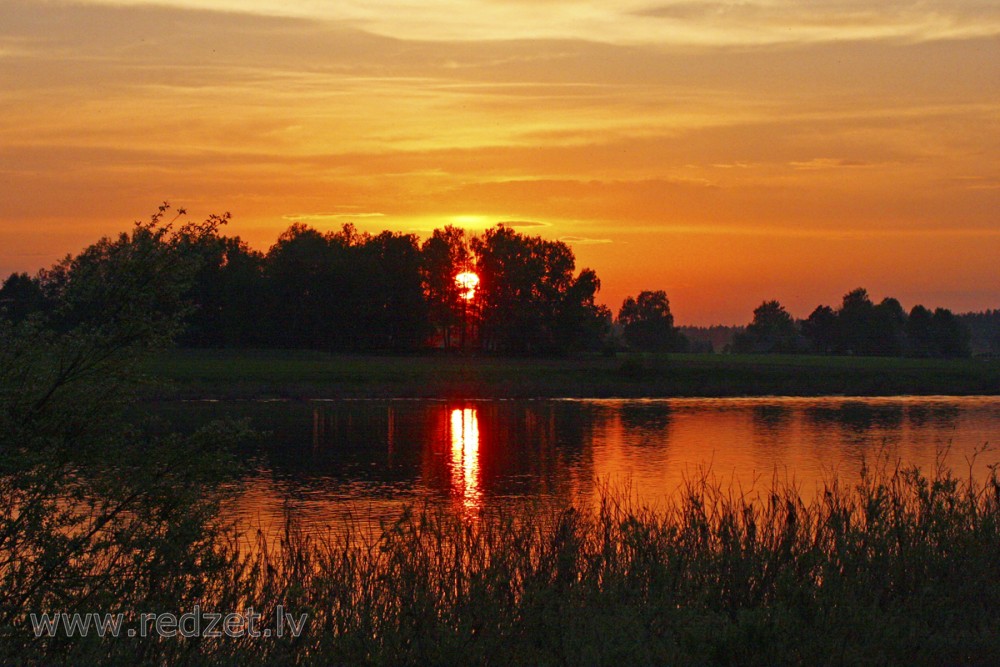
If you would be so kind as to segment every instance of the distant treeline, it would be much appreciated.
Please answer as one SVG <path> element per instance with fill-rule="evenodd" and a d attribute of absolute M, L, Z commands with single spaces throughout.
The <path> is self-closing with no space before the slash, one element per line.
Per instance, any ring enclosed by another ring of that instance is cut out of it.
<path fill-rule="evenodd" d="M 915 305 L 908 313 L 896 299 L 888 297 L 877 304 L 873 303 L 865 289 L 858 288 L 845 295 L 839 308 L 820 305 L 804 320 L 796 321 L 778 301 L 765 301 L 754 312 L 753 321 L 733 338 L 732 351 L 742 353 L 803 353 L 869 356 L 952 357 L 969 357 L 972 353 L 970 327 L 948 309 L 938 308 L 933 311 L 921 305 Z"/>
<path fill-rule="evenodd" d="M 681 325 L 678 329 L 688 342 L 688 349 L 692 352 L 720 352 L 731 351 L 734 338 L 745 330 L 745 326 L 729 326 L 721 325 L 701 326 Z"/>
<path fill-rule="evenodd" d="M 180 235 L 169 251 L 192 265 L 194 278 L 186 288 L 186 329 L 178 339 L 184 346 L 306 348 L 343 352 L 401 352 L 437 348 L 520 354 L 557 354 L 617 350 L 828 354 L 882 356 L 953 357 L 1000 353 L 1000 310 L 957 316 L 947 309 L 930 310 L 918 304 L 907 313 L 895 298 L 873 303 L 863 288 L 846 294 L 840 307 L 818 306 L 807 319 L 796 321 L 777 300 L 765 302 L 754 311 L 753 321 L 745 327 L 676 327 L 665 291 L 645 291 L 624 301 L 617 315 L 594 301 L 601 284 L 593 269 L 576 270 L 574 253 L 565 243 L 524 235 L 502 224 L 474 236 L 454 226 L 436 230 L 423 242 L 416 235 L 391 232 L 363 233 L 350 224 L 328 233 L 300 224 L 292 224 L 266 253 L 254 250 L 238 237 L 223 236 L 219 231 L 229 215 L 211 218 L 207 233 Z M 110 250 L 125 237 L 105 239 L 35 275 L 11 274 L 0 287 L 0 317 L 15 321 L 46 315 L 58 327 L 53 310 L 68 286 L 83 274 L 91 284 L 102 275 L 113 275 L 110 265 L 119 256 Z M 455 279 L 463 272 L 475 272 L 478 283 L 474 288 Z M 107 300 L 126 286 L 116 285 L 93 297 Z"/>
<path fill-rule="evenodd" d="M 1000 310 L 986 310 L 988 311 L 959 314 L 955 316 L 969 331 L 971 351 L 973 355 L 984 356 L 1000 356 Z M 746 331 L 746 326 L 737 326 L 713 325 L 711 326 L 680 326 L 679 330 L 689 343 L 688 350 L 694 352 L 725 352 L 734 350 L 734 344 L 738 337 Z M 799 320 L 795 323 L 801 332 L 803 322 Z M 810 344 L 805 351 L 816 351 Z M 809 341 L 799 341 L 799 346 L 804 343 Z"/>
<path fill-rule="evenodd" d="M 957 315 L 960 321 L 969 328 L 971 335 L 971 346 L 974 354 L 979 355 L 1000 356 L 1000 310 L 988 310 L 980 312 L 968 313 Z"/>

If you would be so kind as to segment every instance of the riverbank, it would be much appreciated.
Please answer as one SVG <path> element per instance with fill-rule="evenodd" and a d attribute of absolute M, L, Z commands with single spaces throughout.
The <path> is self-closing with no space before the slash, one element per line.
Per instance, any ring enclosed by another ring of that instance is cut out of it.
<path fill-rule="evenodd" d="M 1000 395 L 1000 360 L 970 359 L 952 360 L 768 355 L 657 354 L 625 354 L 610 358 L 523 359 L 445 356 L 381 356 L 335 355 L 311 351 L 267 350 L 180 350 L 168 352 L 146 363 L 145 370 L 152 381 L 146 396 L 158 399 L 383 398 L 682 397 L 694 396 L 715 397 L 784 395 L 793 396 L 847 395 L 858 396 L 914 395 Z"/>

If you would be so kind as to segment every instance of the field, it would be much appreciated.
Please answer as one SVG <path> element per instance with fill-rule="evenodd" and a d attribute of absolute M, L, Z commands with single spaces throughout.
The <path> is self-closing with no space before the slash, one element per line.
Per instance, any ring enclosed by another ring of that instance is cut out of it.
<path fill-rule="evenodd" d="M 379 397 L 462 398 L 754 396 L 779 395 L 967 395 L 1000 393 L 1000 359 L 936 360 L 881 358 L 764 355 L 650 354 L 625 354 L 617 356 L 546 359 L 445 356 L 367 356 L 335 355 L 310 351 L 262 350 L 173 350 L 146 364 L 145 370 L 154 383 L 149 392 L 157 398 L 306 398 Z"/>

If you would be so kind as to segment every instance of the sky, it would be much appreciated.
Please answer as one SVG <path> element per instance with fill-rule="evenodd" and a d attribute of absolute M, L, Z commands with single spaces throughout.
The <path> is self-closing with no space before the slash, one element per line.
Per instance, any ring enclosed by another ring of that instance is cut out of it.
<path fill-rule="evenodd" d="M 664 289 L 679 324 L 746 323 L 762 300 L 778 299 L 798 318 L 862 285 L 878 300 L 885 296 L 961 311 L 1000 307 L 1000 5 L 993 0 L 749 0 L 745 2 L 678 0 L 144 0 L 61 2 L 5 0 L 0 5 L 0 274 L 35 270 L 152 214 L 162 200 L 186 208 L 194 218 L 231 211 L 230 233 L 265 251 L 293 221 L 331 231 L 350 221 L 364 231 L 392 230 L 422 235 L 449 223 L 477 232 L 498 222 L 571 245 L 579 268 L 594 268 L 603 282 L 599 300 L 617 310 L 624 298 L 645 289 Z"/>

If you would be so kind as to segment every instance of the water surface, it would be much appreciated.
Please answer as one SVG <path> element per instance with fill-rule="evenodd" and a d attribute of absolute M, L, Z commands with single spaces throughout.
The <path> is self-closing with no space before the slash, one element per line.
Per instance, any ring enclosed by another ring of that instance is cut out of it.
<path fill-rule="evenodd" d="M 881 460 L 930 471 L 942 464 L 962 476 L 984 477 L 1000 457 L 993 449 L 976 454 L 1000 433 L 1000 397 L 895 397 L 891 398 L 791 398 L 611 400 L 489 400 L 483 401 L 371 400 L 187 403 L 180 407 L 189 417 L 249 416 L 254 426 L 267 432 L 263 442 L 243 453 L 249 462 L 241 492 L 228 511 L 245 526 L 280 531 L 286 517 L 293 517 L 310 532 L 339 531 L 346 517 L 374 524 L 396 517 L 404 504 L 435 503 L 472 518 L 482 511 L 541 499 L 577 504 L 594 502 L 602 484 L 624 488 L 640 502 L 663 506 L 689 481 L 708 476 L 740 493 L 767 490 L 775 480 L 794 484 L 808 497 L 835 478 L 855 484 L 863 462 Z"/>

